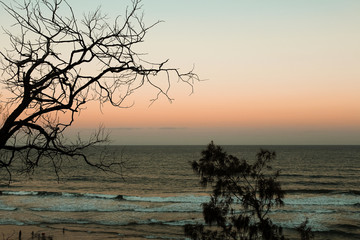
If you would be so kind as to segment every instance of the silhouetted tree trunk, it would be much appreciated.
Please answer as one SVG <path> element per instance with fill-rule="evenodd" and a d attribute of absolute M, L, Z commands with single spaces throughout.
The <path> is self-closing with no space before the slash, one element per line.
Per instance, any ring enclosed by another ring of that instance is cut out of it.
<path fill-rule="evenodd" d="M 66 142 L 63 133 L 73 122 L 89 101 L 97 101 L 101 104 L 108 103 L 119 108 L 133 106 L 125 103 L 126 98 L 145 84 L 153 87 L 157 92 L 154 102 L 161 94 L 171 100 L 169 94 L 170 80 L 174 78 L 187 84 L 192 88 L 193 81 L 199 79 L 193 72 L 181 73 L 175 68 L 165 68 L 167 61 L 152 63 L 142 59 L 142 54 L 135 51 L 133 47 L 144 41 L 147 31 L 156 24 L 146 26 L 143 21 L 138 0 L 134 0 L 123 17 L 117 17 L 113 23 L 107 22 L 106 16 L 98 9 L 79 20 L 75 16 L 71 6 L 64 0 L 25 0 L 22 4 L 14 3 L 14 5 L 0 1 L 2 6 L 15 22 L 14 30 L 5 30 L 11 42 L 10 48 L 1 53 L 2 74 L 1 84 L 13 95 L 5 101 L 2 111 L 3 121 L 0 126 L 0 170 L 6 170 L 11 178 L 11 167 L 14 161 L 22 161 L 25 170 L 29 172 L 42 163 L 42 159 L 51 159 L 56 173 L 65 158 L 81 159 L 90 165 L 109 172 L 114 167 L 119 167 L 122 163 L 91 162 L 83 150 L 88 147 L 107 141 L 107 137 L 101 129 L 85 142 L 79 139 L 70 145 Z M 64 9 L 69 13 L 65 16 L 61 14 Z M 165 84 L 158 80 L 165 79 Z"/>

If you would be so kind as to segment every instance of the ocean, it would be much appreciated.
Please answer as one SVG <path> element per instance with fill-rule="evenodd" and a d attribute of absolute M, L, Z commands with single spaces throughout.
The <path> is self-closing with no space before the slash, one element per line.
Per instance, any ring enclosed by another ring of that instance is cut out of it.
<path fill-rule="evenodd" d="M 209 189 L 203 189 L 199 184 L 199 179 L 193 172 L 189 162 L 200 159 L 201 151 L 207 146 L 109 146 L 107 150 L 122 158 L 125 163 L 122 176 L 104 172 L 91 168 L 80 162 L 64 162 L 59 180 L 48 165 L 37 169 L 33 175 L 22 175 L 14 174 L 12 184 L 8 186 L 6 173 L 1 171 L 0 200 L 0 225 L 37 226 L 66 230 L 68 234 L 72 232 L 81 232 L 96 233 L 100 239 L 184 239 L 183 228 L 184 224 L 203 222 L 201 203 L 209 200 Z M 360 146 L 262 146 L 277 153 L 277 158 L 273 163 L 274 169 L 281 169 L 280 181 L 286 193 L 284 207 L 275 209 L 270 213 L 273 221 L 289 231 L 289 237 L 294 238 L 291 229 L 299 226 L 307 217 L 317 239 L 360 239 Z M 222 146 L 227 152 L 241 158 L 253 161 L 257 152 L 261 146 Z M 101 146 L 91 152 L 92 159 L 100 158 Z"/>

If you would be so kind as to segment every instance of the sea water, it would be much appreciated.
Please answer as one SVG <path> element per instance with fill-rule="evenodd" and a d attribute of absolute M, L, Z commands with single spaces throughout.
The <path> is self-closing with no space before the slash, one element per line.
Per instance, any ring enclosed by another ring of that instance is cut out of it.
<path fill-rule="evenodd" d="M 14 175 L 10 186 L 7 186 L 7 175 L 1 171 L 2 182 L 0 200 L 0 225 L 29 225 L 77 227 L 77 231 L 103 231 L 108 238 L 167 239 L 185 239 L 182 227 L 186 224 L 203 223 L 201 204 L 209 200 L 209 189 L 205 189 L 200 186 L 198 177 L 192 171 L 190 162 L 199 159 L 204 146 L 111 146 L 105 151 L 112 151 L 124 161 L 121 175 L 108 173 L 89 167 L 81 162 L 71 161 L 63 163 L 62 172 L 59 180 L 49 166 L 37 169 L 33 175 Z M 273 163 L 274 169 L 281 169 L 280 181 L 285 192 L 285 207 L 274 209 L 270 214 L 275 223 L 287 229 L 294 229 L 307 218 L 315 234 L 326 239 L 360 239 L 360 146 L 264 146 L 264 148 L 277 152 L 277 158 Z M 260 146 L 223 146 L 227 152 L 241 158 L 253 161 Z M 91 151 L 91 160 L 99 159 L 102 146 Z"/>

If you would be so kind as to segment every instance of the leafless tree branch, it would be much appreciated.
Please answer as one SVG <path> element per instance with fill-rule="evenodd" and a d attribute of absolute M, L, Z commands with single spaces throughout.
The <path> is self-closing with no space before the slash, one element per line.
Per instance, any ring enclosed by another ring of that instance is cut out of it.
<path fill-rule="evenodd" d="M 85 15 L 82 20 L 78 21 L 71 7 L 65 0 L 24 0 L 13 5 L 0 1 L 2 6 L 15 22 L 13 26 L 21 34 L 17 34 L 12 30 L 4 30 L 10 41 L 10 48 L 0 52 L 2 76 L 0 82 L 13 95 L 4 102 L 2 111 L 3 119 L 0 130 L 0 169 L 6 170 L 11 178 L 11 167 L 14 161 L 23 161 L 25 172 L 31 172 L 45 159 L 50 159 L 57 175 L 65 158 L 80 159 L 90 165 L 105 171 L 112 171 L 112 168 L 121 164 L 90 161 L 83 152 L 84 148 L 109 141 L 102 129 L 86 142 L 79 139 L 73 145 L 65 145 L 63 132 L 72 125 L 75 119 L 89 101 L 97 101 L 101 104 L 109 103 L 117 108 L 132 107 L 124 101 L 133 93 L 144 85 L 150 85 L 158 92 L 152 102 L 156 100 L 162 95 L 171 101 L 169 94 L 172 79 L 175 74 L 180 81 L 190 86 L 192 92 L 193 82 L 199 80 L 194 72 L 181 73 L 178 69 L 165 67 L 168 60 L 158 63 L 147 62 L 133 48 L 143 42 L 147 33 L 155 24 L 148 26 L 144 25 L 143 16 L 138 14 L 140 10 L 140 0 L 133 0 L 124 17 L 117 17 L 111 25 L 106 15 L 102 14 L 100 8 Z M 167 86 L 160 85 L 159 80 L 161 75 L 165 76 Z M 65 16 L 59 13 L 64 7 L 70 13 Z"/>

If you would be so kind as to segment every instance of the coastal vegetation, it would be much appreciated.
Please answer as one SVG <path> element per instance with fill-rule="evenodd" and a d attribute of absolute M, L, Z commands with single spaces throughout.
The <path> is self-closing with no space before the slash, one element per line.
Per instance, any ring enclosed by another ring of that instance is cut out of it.
<path fill-rule="evenodd" d="M 282 189 L 279 179 L 280 171 L 272 169 L 271 163 L 276 157 L 275 152 L 261 149 L 257 154 L 255 163 L 250 163 L 244 159 L 240 159 L 235 156 L 227 154 L 222 148 L 211 142 L 203 152 L 200 160 L 192 162 L 192 168 L 196 174 L 200 177 L 200 184 L 204 187 L 210 186 L 212 190 L 209 203 L 202 203 L 203 211 L 203 215 L 205 224 L 189 224 L 184 227 L 185 235 L 194 240 L 231 239 L 252 240 L 258 239 L 271 240 L 281 240 L 286 239 L 282 228 L 272 221 L 270 214 L 273 209 L 283 206 L 285 193 Z M 297 228 L 302 240 L 308 240 L 313 238 L 311 227 L 307 226 L 307 220 Z"/>

